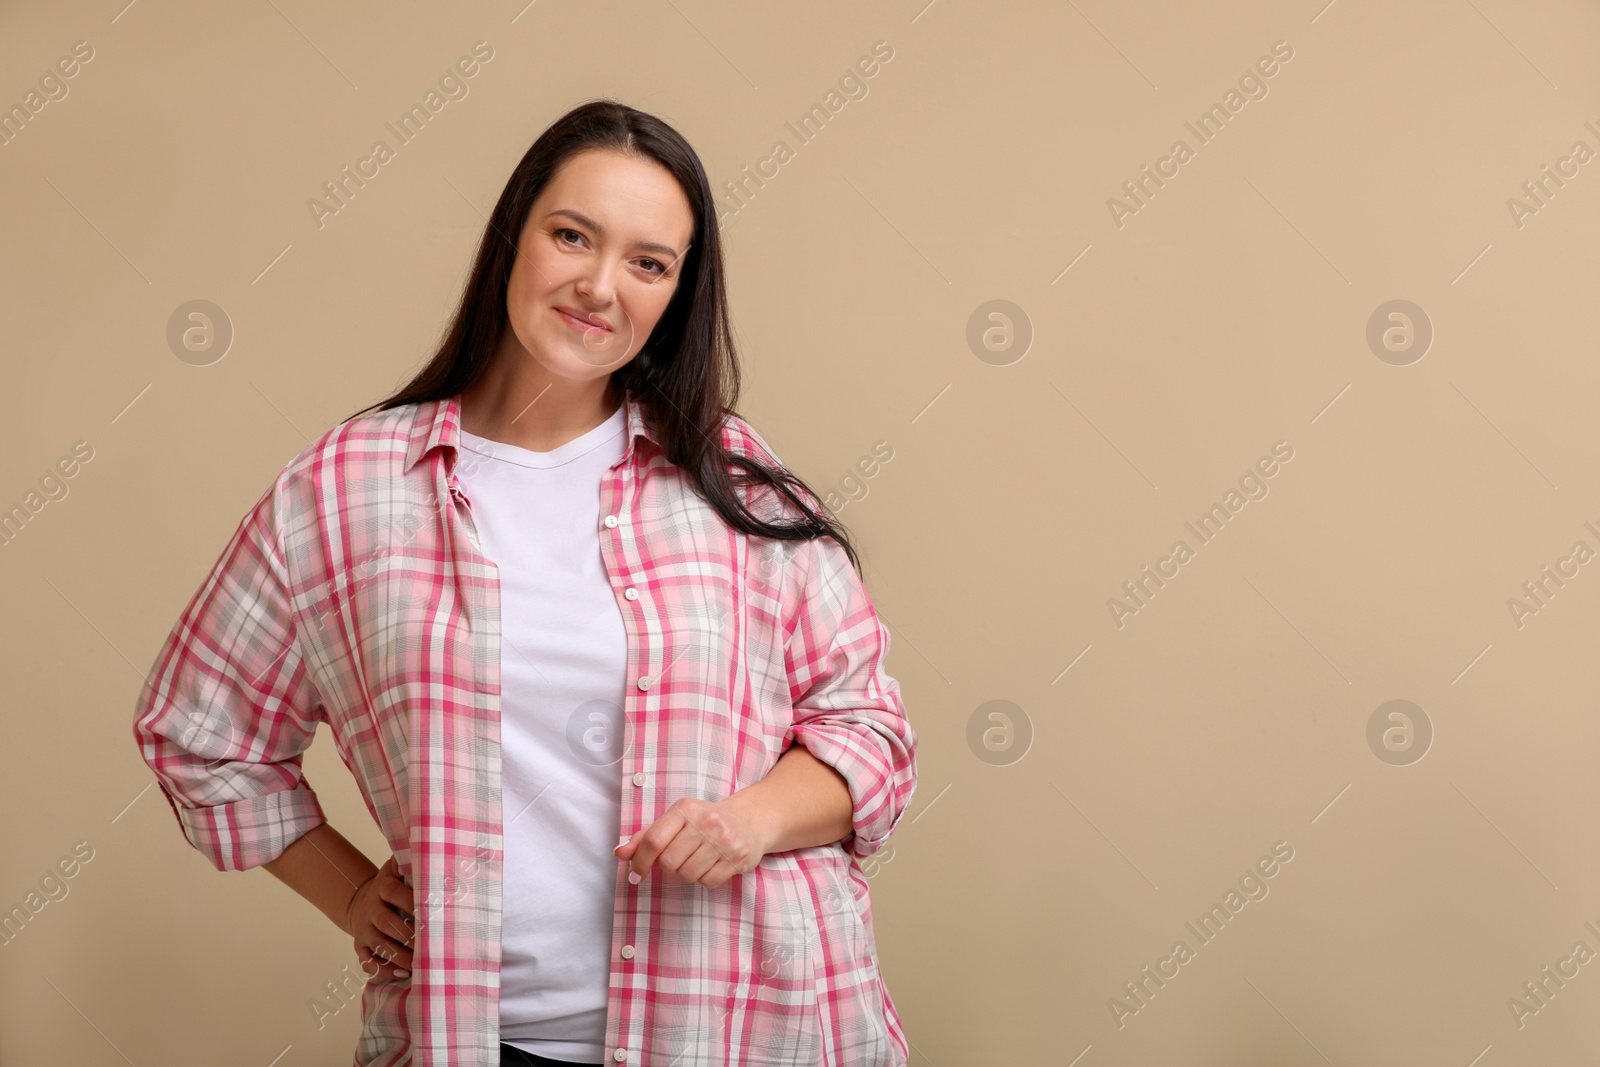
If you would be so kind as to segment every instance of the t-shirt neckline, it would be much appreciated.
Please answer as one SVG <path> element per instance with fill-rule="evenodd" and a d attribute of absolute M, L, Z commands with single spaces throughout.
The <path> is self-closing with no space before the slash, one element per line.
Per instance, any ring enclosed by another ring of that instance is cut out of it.
<path fill-rule="evenodd" d="M 574 461 L 622 433 L 626 423 L 626 404 L 623 404 L 607 419 L 590 430 L 550 451 L 542 452 L 483 437 L 460 430 L 461 447 L 476 454 L 530 468 L 549 469 Z"/>

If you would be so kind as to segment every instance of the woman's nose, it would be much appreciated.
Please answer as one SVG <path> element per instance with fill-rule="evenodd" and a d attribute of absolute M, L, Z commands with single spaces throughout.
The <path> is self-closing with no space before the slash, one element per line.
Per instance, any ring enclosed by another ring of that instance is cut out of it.
<path fill-rule="evenodd" d="M 610 303 L 615 289 L 614 273 L 616 268 L 612 265 L 602 262 L 597 264 L 580 276 L 575 286 L 578 291 L 595 303 L 602 304 Z"/>

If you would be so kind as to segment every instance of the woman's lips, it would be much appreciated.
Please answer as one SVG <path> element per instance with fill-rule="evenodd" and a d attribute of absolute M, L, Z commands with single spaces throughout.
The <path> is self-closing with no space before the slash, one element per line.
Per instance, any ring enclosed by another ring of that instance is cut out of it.
<path fill-rule="evenodd" d="M 611 332 L 609 328 L 575 316 L 558 307 L 554 310 L 572 327 L 584 332 Z"/>

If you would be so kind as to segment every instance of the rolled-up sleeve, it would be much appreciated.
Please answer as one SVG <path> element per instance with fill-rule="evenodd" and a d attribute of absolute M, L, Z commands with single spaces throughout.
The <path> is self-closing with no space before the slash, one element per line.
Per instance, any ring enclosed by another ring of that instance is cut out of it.
<path fill-rule="evenodd" d="M 293 841 L 327 820 L 300 764 L 326 712 L 299 649 L 288 592 L 289 578 L 278 542 L 274 485 L 242 521 L 221 556 L 169 634 L 138 698 L 133 732 L 142 757 L 154 773 L 187 840 L 219 870 L 246 870 L 276 859 Z"/>
<path fill-rule="evenodd" d="M 790 735 L 817 758 L 835 768 L 847 782 L 852 800 L 852 833 L 841 843 L 851 855 L 863 859 L 881 849 L 908 807 L 916 786 L 916 735 L 906 715 L 897 681 L 887 673 L 885 664 L 891 635 L 879 618 L 863 584 L 841 546 L 829 537 L 788 544 L 804 575 L 785 648 L 794 717 Z"/>

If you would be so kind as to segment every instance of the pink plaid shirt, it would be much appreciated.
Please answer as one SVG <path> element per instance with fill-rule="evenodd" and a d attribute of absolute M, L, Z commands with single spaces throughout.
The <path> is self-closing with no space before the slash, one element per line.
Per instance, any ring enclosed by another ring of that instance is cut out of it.
<path fill-rule="evenodd" d="M 190 843 L 222 871 L 265 864 L 326 818 L 301 766 L 318 724 L 325 722 L 415 895 L 417 932 L 411 977 L 366 983 L 356 1067 L 497 1066 L 502 863 L 499 570 L 479 550 L 469 502 L 457 483 L 459 397 L 363 415 L 333 428 L 292 460 L 246 517 L 167 638 L 139 698 L 133 733 Z M 714 890 L 656 870 L 635 887 L 617 861 L 606 1039 L 606 1062 L 684 1067 L 768 1064 L 905 1067 L 908 1044 L 877 963 L 867 871 L 914 795 L 916 738 L 885 660 L 891 640 L 842 549 L 829 538 L 785 543 L 731 530 L 663 454 L 632 397 L 627 400 L 627 452 L 601 484 L 600 548 L 628 634 L 619 842 L 654 822 L 680 796 L 716 801 L 760 780 L 794 741 L 845 776 L 853 803 L 852 834 L 839 843 L 776 853 Z M 722 429 L 726 446 L 778 462 L 749 424 L 731 416 Z M 768 517 L 795 514 L 773 492 L 748 488 L 746 499 Z"/>

